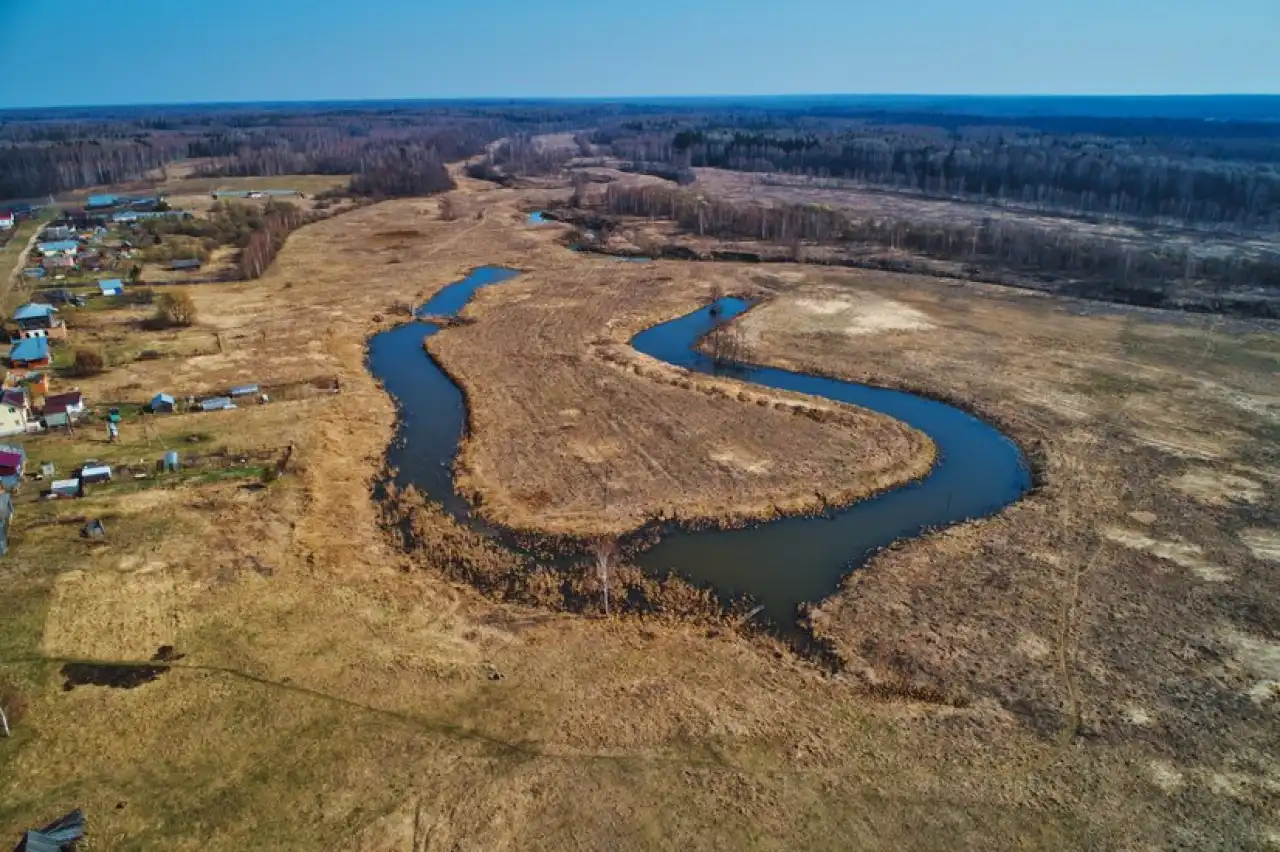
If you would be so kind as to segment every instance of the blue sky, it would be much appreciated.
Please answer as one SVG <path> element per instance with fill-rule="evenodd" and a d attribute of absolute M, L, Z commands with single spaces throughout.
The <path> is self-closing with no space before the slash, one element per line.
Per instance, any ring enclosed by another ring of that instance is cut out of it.
<path fill-rule="evenodd" d="M 793 0 L 489 0 L 445 3 L 438 0 L 235 0 L 108 2 L 0 0 L 0 107 L 207 101 L 439 97 L 827 93 L 1052 94 L 1280 93 L 1280 0 Z"/>

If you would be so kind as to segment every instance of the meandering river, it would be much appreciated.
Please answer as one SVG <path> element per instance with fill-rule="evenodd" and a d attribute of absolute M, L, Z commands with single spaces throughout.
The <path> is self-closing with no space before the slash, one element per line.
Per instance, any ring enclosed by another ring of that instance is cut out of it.
<path fill-rule="evenodd" d="M 793 625 L 798 603 L 819 601 L 835 591 L 843 576 L 890 542 L 964 520 L 989 515 L 1022 496 L 1032 485 L 1029 469 L 1015 444 L 992 426 L 953 406 L 908 393 L 766 367 L 735 366 L 730 374 L 741 381 L 825 398 L 882 412 L 926 433 L 937 445 L 938 459 L 928 476 L 819 517 L 795 517 L 735 530 L 671 530 L 636 560 L 641 567 L 658 575 L 672 570 L 698 583 L 710 583 L 723 595 L 746 593 L 757 599 L 767 616 L 782 626 Z M 472 515 L 468 503 L 453 490 L 452 464 L 465 428 L 466 413 L 462 392 L 423 350 L 422 340 L 440 330 L 434 323 L 418 321 L 375 335 L 370 341 L 368 366 L 400 405 L 399 427 L 389 455 L 401 488 L 411 483 L 458 519 L 492 535 L 500 534 Z M 743 300 L 728 299 L 639 333 L 631 342 L 640 352 L 682 368 L 711 374 L 719 369 L 695 345 L 719 318 L 731 318 L 750 308 Z M 419 315 L 450 316 L 460 311 L 478 288 L 513 278 L 517 271 L 483 266 L 443 289 L 419 309 Z"/>

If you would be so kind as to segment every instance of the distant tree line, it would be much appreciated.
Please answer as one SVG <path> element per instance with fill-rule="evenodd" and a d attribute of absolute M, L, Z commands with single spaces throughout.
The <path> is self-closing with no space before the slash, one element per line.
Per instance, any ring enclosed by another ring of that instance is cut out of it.
<path fill-rule="evenodd" d="M 630 131 L 620 125 L 595 132 L 592 142 L 632 161 L 669 163 L 676 169 L 703 166 L 755 172 L 781 172 L 821 178 L 844 178 L 864 184 L 941 197 L 1006 202 L 1075 213 L 1162 218 L 1243 227 L 1280 228 L 1280 137 L 1247 140 L 1114 138 L 1078 135 L 1054 136 L 1013 127 L 971 127 L 949 132 L 939 128 L 863 125 L 851 129 L 806 131 L 799 128 L 766 131 L 717 127 Z M 1207 154 L 1224 149 L 1258 156 L 1259 160 L 1219 160 Z"/>
<path fill-rule="evenodd" d="M 0 199 L 40 197 L 86 186 L 115 183 L 135 179 L 148 172 L 186 154 L 186 143 L 175 139 L 161 138 L 139 140 L 93 139 L 64 142 L 0 143 Z"/>
<path fill-rule="evenodd" d="M 804 243 L 852 248 L 869 247 L 912 253 L 937 260 L 961 262 L 970 268 L 1039 276 L 1051 275 L 1090 280 L 1104 280 L 1118 291 L 1129 291 L 1123 301 L 1154 305 L 1163 304 L 1168 282 L 1204 283 L 1219 294 L 1256 287 L 1280 293 L 1280 255 L 1272 253 L 1217 255 L 1198 255 L 1188 246 L 1145 248 L 1005 218 L 991 218 L 978 223 L 922 221 L 885 217 L 859 218 L 833 207 L 808 204 L 759 204 L 710 199 L 690 190 L 658 185 L 628 186 L 614 183 L 593 203 L 608 213 L 669 219 L 690 233 L 721 238 L 757 240 L 788 246 L 799 257 Z"/>
<path fill-rule="evenodd" d="M 456 185 L 435 148 L 403 146 L 386 146 L 368 151 L 360 160 L 348 190 L 354 195 L 378 198 L 383 197 L 424 196 L 454 189 Z"/>

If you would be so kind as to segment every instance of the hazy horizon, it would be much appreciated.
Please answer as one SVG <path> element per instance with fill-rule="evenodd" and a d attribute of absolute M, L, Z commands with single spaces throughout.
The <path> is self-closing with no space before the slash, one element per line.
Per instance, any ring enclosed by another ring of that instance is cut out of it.
<path fill-rule="evenodd" d="M 653 0 L 642 9 L 601 6 L 576 0 L 546 0 L 538 5 L 492 0 L 478 16 L 471 7 L 378 0 L 359 5 L 283 0 L 269 4 L 236 0 L 174 12 L 171 5 L 141 0 L 124 13 L 86 0 L 66 0 L 53 12 L 30 5 L 0 10 L 0 44 L 12 72 L 0 79 L 0 108 L 31 108 L 372 100 L 640 99 L 670 97 L 824 96 L 866 92 L 887 96 L 1068 97 L 1146 97 L 1280 94 L 1280 55 L 1269 42 L 1280 29 L 1280 5 L 1271 0 L 1132 0 L 1122 9 L 1107 0 L 1081 0 L 1069 7 L 1043 8 L 1008 0 L 976 0 L 961 7 L 943 0 L 919 0 L 909 9 L 835 0 L 801 0 L 784 8 L 759 0 L 689 7 L 674 0 Z M 50 13 L 59 18 L 56 35 L 48 29 Z"/>

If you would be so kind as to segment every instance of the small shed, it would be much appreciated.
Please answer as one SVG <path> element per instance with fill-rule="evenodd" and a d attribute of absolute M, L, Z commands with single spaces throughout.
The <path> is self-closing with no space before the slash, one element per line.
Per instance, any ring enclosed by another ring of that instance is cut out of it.
<path fill-rule="evenodd" d="M 26 368 L 46 366 L 50 364 L 49 344 L 46 337 L 33 337 L 24 339 L 12 346 L 8 357 L 10 368 Z"/>
<path fill-rule="evenodd" d="M 259 393 L 259 385 L 254 383 L 232 387 L 229 392 L 231 397 L 238 397 L 255 395 Z"/>
<path fill-rule="evenodd" d="M 237 408 L 235 404 L 230 397 L 214 397 L 200 402 L 200 407 L 202 411 L 206 411 L 228 410 Z"/>
<path fill-rule="evenodd" d="M 76 497 L 81 495 L 81 480 L 77 478 L 72 479 L 56 480 L 51 483 L 49 494 L 59 497 Z"/>
<path fill-rule="evenodd" d="M 99 288 L 102 295 L 107 296 L 118 296 L 123 294 L 124 290 L 123 283 L 118 279 L 105 279 L 98 282 Z"/>
<path fill-rule="evenodd" d="M 198 258 L 174 259 L 170 264 L 169 268 L 173 271 L 187 271 L 200 269 L 202 265 L 202 261 Z"/>
<path fill-rule="evenodd" d="M 175 409 L 175 400 L 172 395 L 164 393 L 158 393 L 152 399 L 149 404 L 149 410 L 154 413 L 172 413 Z"/>
<path fill-rule="evenodd" d="M 82 467 L 79 473 L 79 480 L 84 484 L 94 484 L 104 482 L 112 481 L 112 470 L 110 466 L 98 464 L 87 465 Z"/>

